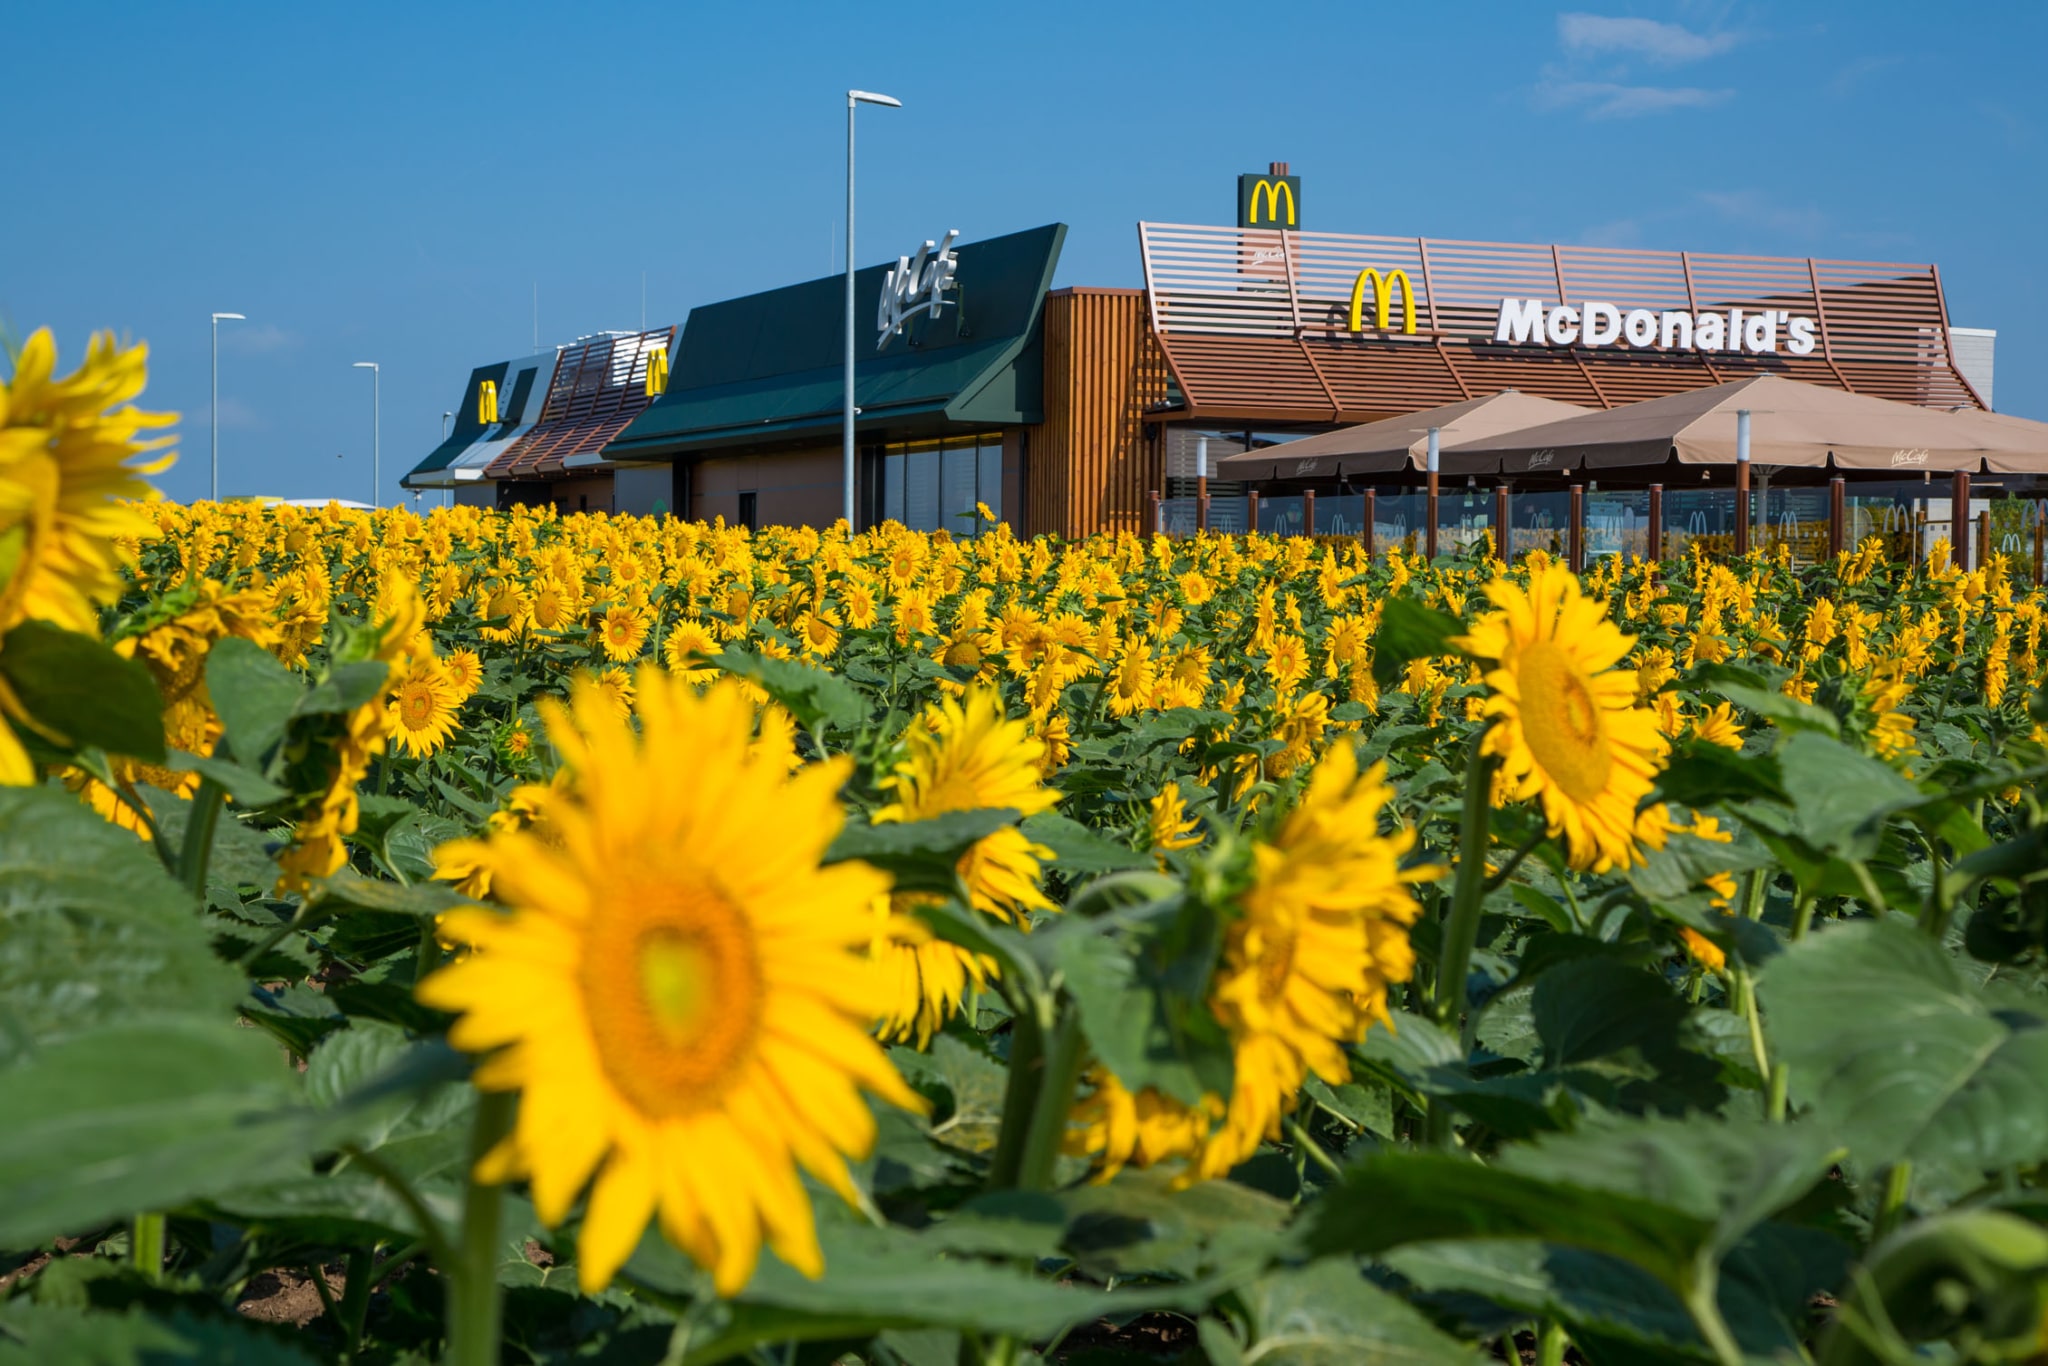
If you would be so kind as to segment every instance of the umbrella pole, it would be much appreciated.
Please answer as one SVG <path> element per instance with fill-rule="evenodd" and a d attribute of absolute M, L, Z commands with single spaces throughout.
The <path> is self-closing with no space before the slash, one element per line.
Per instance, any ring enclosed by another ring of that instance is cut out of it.
<path fill-rule="evenodd" d="M 1953 476 L 1952 491 L 1952 520 L 1951 539 L 1954 563 L 1965 572 L 1972 570 L 1970 535 L 1970 477 L 1967 471 L 1957 470 Z"/>
<path fill-rule="evenodd" d="M 1739 558 L 1747 555 L 1750 548 L 1750 521 L 1751 513 L 1750 466 L 1751 413 L 1745 409 L 1737 412 L 1735 555 Z"/>
<path fill-rule="evenodd" d="M 1427 558 L 1433 560 L 1438 553 L 1439 471 L 1440 428 L 1432 427 L 1428 429 L 1425 552 Z"/>

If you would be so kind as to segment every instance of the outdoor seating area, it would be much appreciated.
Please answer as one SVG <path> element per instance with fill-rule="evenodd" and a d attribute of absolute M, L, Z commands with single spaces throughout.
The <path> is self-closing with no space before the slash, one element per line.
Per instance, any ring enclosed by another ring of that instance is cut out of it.
<path fill-rule="evenodd" d="M 1758 547 L 1810 565 L 1880 536 L 1890 558 L 1923 558 L 1943 538 L 1965 567 L 2001 554 L 2029 581 L 2042 582 L 2048 538 L 2042 476 L 2048 476 L 2048 424 L 1972 409 L 1944 411 L 1767 374 L 1601 410 L 1510 391 L 1231 454 L 1205 467 L 1191 496 L 1154 495 L 1153 529 L 1177 536 L 1209 531 L 1357 538 L 1374 551 L 1394 546 L 1429 555 L 1466 549 L 1484 535 L 1513 555 L 1541 548 L 1581 568 L 1603 556 L 1739 555 Z M 1237 491 L 1211 497 L 1210 480 Z"/>

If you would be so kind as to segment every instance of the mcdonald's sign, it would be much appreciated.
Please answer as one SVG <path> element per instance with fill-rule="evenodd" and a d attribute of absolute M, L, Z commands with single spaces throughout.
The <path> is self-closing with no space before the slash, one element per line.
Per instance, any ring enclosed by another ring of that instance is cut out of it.
<path fill-rule="evenodd" d="M 484 380 L 480 382 L 478 394 L 478 423 L 487 425 L 498 422 L 498 393 L 495 381 Z"/>
<path fill-rule="evenodd" d="M 1242 174 L 1238 179 L 1238 226 L 1242 228 L 1274 227 L 1297 231 L 1300 227 L 1300 176 L 1269 174 Z"/>
<path fill-rule="evenodd" d="M 1358 273 L 1351 291 L 1347 330 L 1354 332 L 1367 331 L 1364 311 L 1366 292 L 1369 286 L 1373 295 L 1375 328 L 1382 332 L 1390 330 L 1393 291 L 1398 284 L 1402 300 L 1402 333 L 1412 335 L 1417 328 L 1414 286 L 1404 270 L 1395 268 L 1383 275 L 1376 268 L 1368 268 Z"/>
<path fill-rule="evenodd" d="M 656 346 L 649 349 L 646 355 L 645 395 L 650 398 L 659 396 L 665 392 L 669 377 L 669 366 L 666 346 Z"/>

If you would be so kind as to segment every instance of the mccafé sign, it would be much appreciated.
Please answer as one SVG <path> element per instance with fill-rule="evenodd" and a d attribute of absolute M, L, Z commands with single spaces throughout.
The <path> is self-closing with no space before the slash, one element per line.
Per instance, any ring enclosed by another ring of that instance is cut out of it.
<path fill-rule="evenodd" d="M 1782 341 L 1784 351 L 1794 356 L 1810 355 L 1816 347 L 1815 320 L 1783 310 L 1730 308 L 1724 311 L 1622 309 L 1611 303 L 1590 300 L 1578 306 L 1552 304 L 1541 298 L 1502 298 L 1492 340 L 1515 345 L 1598 348 L 1625 345 L 1628 349 L 1664 351 L 1778 353 Z"/>

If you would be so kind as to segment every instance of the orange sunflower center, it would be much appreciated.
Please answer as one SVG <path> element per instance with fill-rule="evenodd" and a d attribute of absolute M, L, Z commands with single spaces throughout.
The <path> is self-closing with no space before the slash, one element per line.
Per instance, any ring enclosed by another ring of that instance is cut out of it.
<path fill-rule="evenodd" d="M 754 933 L 743 912 L 715 885 L 639 885 L 618 888 L 592 916 L 579 976 L 600 1065 L 621 1095 L 649 1119 L 672 1119 L 699 1113 L 715 1106 L 754 1048 L 763 1013 L 766 988 Z"/>
<path fill-rule="evenodd" d="M 1592 694 L 1589 679 L 1562 645 L 1545 639 L 1523 647 L 1514 667 L 1520 683 L 1522 723 L 1526 743 L 1543 772 L 1576 802 L 1591 803 L 1605 792 L 1613 764 L 1601 707 Z"/>
<path fill-rule="evenodd" d="M 434 700 L 430 692 L 423 684 L 413 683 L 402 689 L 400 696 L 400 717 L 408 729 L 417 730 L 422 729 L 430 722 L 435 710 Z"/>
<path fill-rule="evenodd" d="M 1256 965 L 1260 1001 L 1270 1007 L 1280 999 L 1292 972 L 1296 945 L 1296 935 L 1291 931 L 1274 930 L 1266 933 Z"/>

